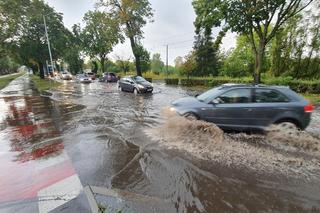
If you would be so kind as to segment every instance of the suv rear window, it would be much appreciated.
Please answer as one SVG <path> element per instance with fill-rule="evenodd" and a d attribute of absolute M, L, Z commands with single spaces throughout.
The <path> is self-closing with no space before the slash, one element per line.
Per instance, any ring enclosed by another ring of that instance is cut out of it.
<path fill-rule="evenodd" d="M 251 101 L 251 89 L 247 89 L 246 88 L 242 89 L 235 89 L 227 92 L 221 95 L 220 95 L 219 99 L 220 98 L 221 103 L 250 103 Z"/>
<path fill-rule="evenodd" d="M 260 103 L 265 103 L 282 102 L 288 102 L 289 100 L 286 96 L 275 90 L 269 89 L 255 89 L 255 97 L 254 95 L 255 102 Z"/>

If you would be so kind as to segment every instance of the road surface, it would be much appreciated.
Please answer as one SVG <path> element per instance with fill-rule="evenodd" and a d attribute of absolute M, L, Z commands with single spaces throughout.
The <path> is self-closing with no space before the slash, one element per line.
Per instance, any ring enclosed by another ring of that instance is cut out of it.
<path fill-rule="evenodd" d="M 116 84 L 101 83 L 97 82 L 87 85 L 74 82 L 66 82 L 53 93 L 52 97 L 41 97 L 34 89 L 27 75 L 14 81 L 0 93 L 0 212 L 88 212 L 90 208 L 83 189 L 88 185 L 101 192 L 95 196 L 97 202 L 111 212 L 120 209 L 124 212 L 245 212 L 270 211 L 295 212 L 320 211 L 320 181 L 319 128 L 320 122 L 319 109 L 315 112 L 308 132 L 288 141 L 286 137 L 269 138 L 262 135 L 226 134 L 213 126 L 202 122 L 190 122 L 166 113 L 165 109 L 172 100 L 189 95 L 193 95 L 197 92 L 186 88 L 167 86 L 160 82 L 154 84 L 155 90 L 153 95 L 136 95 L 118 91 Z"/>

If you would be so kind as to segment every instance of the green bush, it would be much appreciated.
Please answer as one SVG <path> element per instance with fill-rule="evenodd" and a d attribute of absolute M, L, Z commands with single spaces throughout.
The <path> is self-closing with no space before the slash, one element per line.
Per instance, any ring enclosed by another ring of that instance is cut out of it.
<path fill-rule="evenodd" d="M 272 78 L 262 79 L 262 84 L 271 85 L 276 85 L 289 86 L 293 90 L 299 93 L 303 93 L 318 94 L 320 93 L 320 80 L 309 81 L 307 80 L 297 80 L 290 77 L 280 77 L 278 78 Z M 220 77 L 211 77 L 209 78 L 180 78 L 180 84 L 184 86 L 201 86 L 214 87 L 218 86 L 222 84 L 232 83 L 243 84 L 253 84 L 253 79 L 249 77 L 240 78 Z M 170 79 L 165 79 L 166 84 L 175 85 L 179 84 L 179 78 L 172 78 Z"/>
<path fill-rule="evenodd" d="M 248 84 L 252 83 L 252 79 L 248 78 L 237 78 L 221 77 L 217 77 L 215 78 L 204 78 L 180 79 L 180 84 L 184 86 L 204 86 L 213 87 L 218 86 L 222 84 L 231 83 L 239 83 Z"/>
<path fill-rule="evenodd" d="M 218 86 L 222 84 L 232 83 L 241 84 L 252 84 L 253 80 L 250 78 L 232 78 L 224 77 L 222 78 L 215 78 L 211 80 L 209 85 L 212 87 Z"/>
<path fill-rule="evenodd" d="M 166 84 L 171 85 L 178 85 L 179 83 L 179 79 L 177 78 L 173 78 L 171 79 L 168 78 L 164 79 Z"/>
<path fill-rule="evenodd" d="M 294 80 L 290 78 L 274 78 L 276 79 L 272 79 L 264 80 L 263 83 L 269 85 L 279 85 L 288 86 L 293 90 L 299 93 L 308 93 L 315 94 L 320 93 L 320 80 L 311 81 L 303 80 Z"/>
<path fill-rule="evenodd" d="M 184 79 L 180 79 L 180 84 L 184 86 L 210 86 L 210 82 L 211 78 L 192 78 L 188 79 L 186 78 L 182 78 Z"/>

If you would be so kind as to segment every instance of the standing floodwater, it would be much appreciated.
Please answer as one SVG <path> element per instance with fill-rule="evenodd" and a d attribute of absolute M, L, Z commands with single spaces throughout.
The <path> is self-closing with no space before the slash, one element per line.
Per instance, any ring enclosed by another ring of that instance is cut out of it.
<path fill-rule="evenodd" d="M 25 105 L 30 105 L 29 114 L 49 122 L 54 122 L 53 127 L 47 128 L 49 132 L 29 140 L 23 140 L 19 142 L 22 146 L 32 149 L 55 137 L 59 138 L 61 145 L 60 150 L 56 150 L 51 154 L 28 160 L 37 163 L 45 159 L 49 162 L 57 160 L 62 153 L 66 156 L 80 181 L 82 187 L 89 185 L 105 190 L 105 195 L 96 196 L 99 203 L 112 212 L 117 209 L 127 212 L 241 212 L 274 211 L 289 212 L 320 211 L 320 159 L 316 125 L 319 124 L 319 111 L 315 111 L 315 119 L 308 130 L 312 133 L 301 133 L 302 137 L 287 141 L 278 140 L 276 136 L 233 134 L 226 134 L 213 124 L 200 121 L 190 121 L 175 115 L 168 115 L 164 109 L 175 99 L 197 93 L 184 88 L 167 86 L 162 83 L 154 83 L 154 95 L 136 95 L 118 91 L 116 84 L 100 83 L 85 85 L 72 82 L 62 84 L 52 96 L 53 101 L 35 97 L 31 95 Z M 12 144 L 13 133 L 8 131 L 8 127 L 3 127 L 0 132 L 2 144 Z M 70 202 L 63 203 L 55 212 L 69 212 L 75 207 Z M 13 212 L 13 208 L 0 203 L 0 210 L 3 205 L 7 212 Z M 51 107 L 49 112 L 42 108 L 43 103 Z M 308 136 L 307 145 L 304 136 Z M 17 203 L 22 198 L 16 198 Z M 14 151 L 7 149 L 9 153 Z"/>

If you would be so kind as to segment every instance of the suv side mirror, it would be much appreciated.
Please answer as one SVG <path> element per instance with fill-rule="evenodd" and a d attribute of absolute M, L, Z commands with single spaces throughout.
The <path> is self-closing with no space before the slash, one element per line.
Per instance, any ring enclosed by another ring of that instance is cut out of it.
<path fill-rule="evenodd" d="M 193 97 L 197 97 L 201 94 L 197 94 Z"/>

